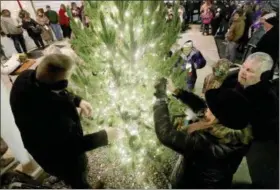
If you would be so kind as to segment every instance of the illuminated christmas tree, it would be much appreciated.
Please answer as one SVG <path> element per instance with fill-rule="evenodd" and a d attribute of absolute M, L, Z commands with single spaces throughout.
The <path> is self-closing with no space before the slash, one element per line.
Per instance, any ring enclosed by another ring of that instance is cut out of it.
<path fill-rule="evenodd" d="M 175 160 L 175 153 L 161 145 L 156 136 L 153 124 L 153 114 L 152 110 L 155 79 L 160 76 L 169 76 L 172 72 L 172 67 L 177 59 L 177 55 L 167 58 L 168 51 L 176 41 L 181 27 L 177 11 L 178 7 L 174 6 L 172 21 L 166 21 L 167 10 L 163 1 L 86 1 L 85 6 L 85 11 L 90 21 L 89 27 L 82 30 L 79 24 L 72 22 L 71 24 L 75 37 L 71 42 L 72 46 L 78 55 L 83 59 L 84 63 L 76 67 L 70 86 L 71 90 L 90 102 L 93 106 L 94 114 L 92 119 L 83 118 L 82 122 L 86 132 L 92 132 L 108 126 L 122 128 L 127 136 L 115 144 L 108 147 L 94 150 L 88 153 L 90 170 L 100 170 L 92 174 L 92 178 L 98 178 L 98 174 L 110 188 L 168 188 L 168 179 L 173 165 L 169 163 Z M 174 100 L 173 105 L 179 105 Z"/>

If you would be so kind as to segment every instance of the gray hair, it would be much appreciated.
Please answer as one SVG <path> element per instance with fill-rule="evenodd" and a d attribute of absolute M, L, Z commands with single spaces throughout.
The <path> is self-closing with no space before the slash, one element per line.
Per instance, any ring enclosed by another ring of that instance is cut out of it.
<path fill-rule="evenodd" d="M 260 69 L 259 67 L 259 72 L 262 73 L 266 71 L 271 70 L 273 66 L 273 60 L 269 54 L 262 52 L 256 52 L 248 56 L 246 60 L 251 60 L 255 62 L 257 64 L 258 62 Z"/>

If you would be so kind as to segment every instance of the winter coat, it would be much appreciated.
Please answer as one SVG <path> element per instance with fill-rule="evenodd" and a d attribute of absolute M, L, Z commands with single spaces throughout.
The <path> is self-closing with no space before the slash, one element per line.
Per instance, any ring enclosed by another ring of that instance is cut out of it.
<path fill-rule="evenodd" d="M 279 98 L 277 94 L 279 89 L 275 90 L 274 88 L 275 86 L 272 82 L 268 81 L 262 81 L 254 85 L 248 87 L 244 89 L 238 81 L 238 70 L 229 74 L 222 84 L 221 88 L 234 88 L 236 89 L 247 98 L 251 105 L 254 111 L 251 123 L 254 137 L 255 140 L 274 140 L 278 143 L 279 129 Z"/>
<path fill-rule="evenodd" d="M 211 73 L 205 77 L 202 90 L 202 93 L 207 93 L 205 92 L 211 89 L 216 89 L 220 87 L 222 83 L 222 80 L 217 80 L 217 78 Z"/>
<path fill-rule="evenodd" d="M 155 128 L 158 139 L 166 146 L 181 154 L 184 158 L 183 160 L 181 173 L 177 178 L 177 185 L 171 188 L 199 188 L 203 189 L 210 188 L 212 189 L 217 188 L 230 188 L 233 175 L 236 171 L 243 157 L 246 153 L 250 145 L 240 144 L 226 144 L 219 142 L 217 138 L 211 134 L 206 130 L 202 130 L 196 131 L 190 134 L 178 131 L 171 124 L 169 116 L 168 107 L 165 102 L 159 102 L 154 105 L 154 114 Z M 198 97 L 192 93 L 185 91 L 181 91 L 176 97 L 178 98 L 191 107 L 195 111 L 206 108 L 205 103 Z"/>
<path fill-rule="evenodd" d="M 253 33 L 251 37 L 248 42 L 248 45 L 255 47 L 256 47 L 257 44 L 265 33 L 265 31 L 263 27 L 260 27 L 256 29 Z"/>
<path fill-rule="evenodd" d="M 56 12 L 52 10 L 49 10 L 45 12 L 45 14 L 50 21 L 51 24 L 57 24 L 59 19 L 58 16 L 57 12 Z"/>
<path fill-rule="evenodd" d="M 36 20 L 41 27 L 42 31 L 42 34 L 41 35 L 43 40 L 48 41 L 53 41 L 53 37 L 51 29 L 49 26 L 49 19 L 45 16 L 42 17 L 38 16 L 37 16 Z"/>
<path fill-rule="evenodd" d="M 207 12 L 205 12 L 201 15 L 202 23 L 205 24 L 210 24 L 213 18 L 213 15 L 211 11 Z"/>
<path fill-rule="evenodd" d="M 226 35 L 227 40 L 229 41 L 238 42 L 239 39 L 243 36 L 245 27 L 244 17 L 238 17 L 240 18 L 234 21 L 233 22 L 229 29 L 228 33 Z"/>
<path fill-rule="evenodd" d="M 40 27 L 39 25 L 35 20 L 31 19 L 29 20 L 31 21 L 27 21 L 23 20 L 22 23 L 22 27 L 27 30 L 28 35 L 32 38 L 36 37 L 41 35 L 41 32 L 36 33 L 32 28 Z"/>
<path fill-rule="evenodd" d="M 201 52 L 194 48 L 193 49 L 188 56 L 182 55 L 180 56 L 174 66 L 175 68 L 180 67 L 181 67 L 182 71 L 185 71 L 188 64 L 190 65 L 190 67 L 187 73 L 186 80 L 187 84 L 187 88 L 189 88 L 189 86 L 194 87 L 197 77 L 197 74 L 196 69 L 199 69 L 204 67 L 206 63 L 206 61 Z M 191 88 L 190 90 L 192 90 Z"/>
<path fill-rule="evenodd" d="M 279 61 L 279 29 L 278 27 L 280 26 L 274 26 L 273 28 L 264 34 L 257 44 L 255 49 L 253 49 L 252 53 L 257 52 L 263 52 L 269 54 L 272 58 L 274 62 Z"/>
<path fill-rule="evenodd" d="M 66 166 L 71 167 L 71 163 L 76 163 L 76 158 L 83 156 L 85 152 L 101 146 L 108 145 L 107 133 L 103 130 L 99 132 L 86 135 L 83 134 L 79 116 L 76 108 L 80 104 L 81 98 L 71 94 L 65 90 L 58 94 L 53 92 L 46 88 L 39 85 L 35 77 L 35 70 L 26 70 L 20 74 L 14 83 L 11 91 L 10 102 L 16 125 L 18 126 L 25 147 L 42 168 L 47 171 L 54 171 L 58 167 Z"/>
<path fill-rule="evenodd" d="M 64 25 L 69 26 L 70 24 L 70 19 L 67 15 L 66 17 L 67 13 L 67 11 L 63 9 L 60 9 L 59 12 L 59 21 L 60 25 Z"/>
<path fill-rule="evenodd" d="M 18 26 L 20 26 L 20 20 L 18 19 L 13 18 L 9 17 L 1 17 L 1 27 L 2 31 L 6 34 L 15 35 L 22 34 L 23 32 L 22 28 Z"/>

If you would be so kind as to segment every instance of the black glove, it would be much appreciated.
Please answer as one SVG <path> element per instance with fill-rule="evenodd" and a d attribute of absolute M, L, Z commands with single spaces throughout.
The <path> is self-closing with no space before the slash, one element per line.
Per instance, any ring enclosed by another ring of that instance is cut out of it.
<path fill-rule="evenodd" d="M 155 91 L 156 90 L 154 94 L 156 97 L 157 98 L 167 98 L 166 90 L 167 80 L 168 79 L 162 78 L 161 78 L 158 80 L 157 81 L 154 87 L 155 87 Z"/>
<path fill-rule="evenodd" d="M 8 36 L 6 37 L 11 38 L 11 35 L 9 34 L 6 35 Z"/>

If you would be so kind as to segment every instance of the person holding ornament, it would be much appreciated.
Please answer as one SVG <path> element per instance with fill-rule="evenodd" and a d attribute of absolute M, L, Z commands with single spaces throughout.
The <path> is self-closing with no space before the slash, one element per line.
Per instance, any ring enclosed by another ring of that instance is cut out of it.
<path fill-rule="evenodd" d="M 89 134 L 84 135 L 80 119 L 77 108 L 80 108 L 82 116 L 91 117 L 93 111 L 90 103 L 75 95 L 66 90 L 68 83 L 68 79 L 71 75 L 71 71 L 74 66 L 74 62 L 72 58 L 59 52 L 45 56 L 35 70 L 27 70 L 21 73 L 15 81 L 12 88 L 10 98 L 10 103 L 16 124 L 21 134 L 24 146 L 42 168 L 48 173 L 62 180 L 73 188 L 81 189 L 82 188 L 92 188 L 86 180 L 87 163 L 86 152 L 99 147 L 105 146 L 117 139 L 119 134 L 117 128 L 110 128 Z M 100 188 L 100 186 L 96 186 L 93 188 Z"/>
<path fill-rule="evenodd" d="M 194 89 L 197 78 L 197 74 L 196 69 L 200 69 L 204 67 L 206 65 L 206 61 L 200 51 L 193 47 L 193 43 L 191 40 L 187 40 L 181 49 L 180 51 L 182 52 L 180 56 L 175 64 L 173 72 L 174 71 L 175 72 L 179 69 L 177 68 L 181 68 L 182 71 L 186 71 L 186 84 L 187 82 L 186 89 L 190 91 L 191 91 Z"/>
<path fill-rule="evenodd" d="M 155 85 L 155 95 L 157 99 L 154 105 L 154 115 L 155 131 L 158 138 L 164 145 L 179 153 L 183 159 L 178 161 L 175 166 L 171 178 L 172 188 L 178 189 L 197 188 L 203 189 L 210 188 L 230 188 L 233 176 L 241 162 L 243 157 L 247 152 L 253 138 L 251 129 L 248 125 L 251 111 L 247 99 L 239 93 L 230 89 L 212 89 L 206 92 L 206 101 L 207 105 L 197 96 L 190 92 L 174 88 L 172 84 L 167 84 L 167 80 L 162 77 Z M 175 96 L 194 109 L 205 109 L 205 118 L 188 126 L 187 131 L 177 131 L 171 123 L 168 108 L 166 90 L 168 88 L 172 91 Z"/>

